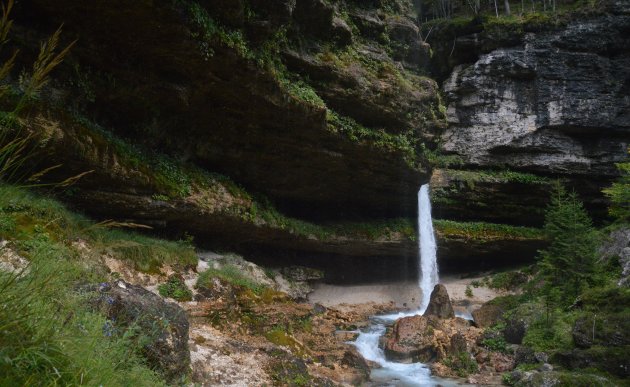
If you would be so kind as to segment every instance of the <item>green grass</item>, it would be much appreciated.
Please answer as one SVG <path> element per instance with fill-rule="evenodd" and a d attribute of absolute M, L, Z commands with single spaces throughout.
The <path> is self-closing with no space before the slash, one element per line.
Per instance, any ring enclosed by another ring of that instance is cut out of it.
<path fill-rule="evenodd" d="M 526 239 L 544 239 L 544 235 L 541 229 L 533 228 L 481 222 L 459 222 L 448 220 L 434 220 L 434 225 L 439 234 L 447 238 L 464 238 L 474 240 L 511 239 L 519 240 Z"/>
<path fill-rule="evenodd" d="M 128 262 L 140 271 L 154 272 L 163 264 L 177 265 L 182 267 L 196 265 L 197 257 L 191 244 L 184 241 L 167 241 L 117 229 L 110 229 L 104 224 L 94 223 L 83 217 L 69 211 L 57 201 L 41 195 L 37 195 L 17 187 L 0 184 L 0 237 L 14 240 L 27 247 L 33 241 L 33 237 L 49 239 L 53 242 L 69 245 L 79 239 L 85 240 L 90 246 L 95 254 L 110 254 L 114 257 Z"/>
<path fill-rule="evenodd" d="M 0 185 L 0 219 L 4 220 L 0 236 L 9 241 L 12 248 L 31 263 L 26 270 L 17 274 L 0 272 L 0 372 L 0 385 L 163 385 L 159 377 L 145 365 L 140 355 L 142 337 L 131 328 L 111 335 L 104 329 L 108 323 L 105 317 L 91 311 L 85 295 L 77 291 L 79 285 L 106 281 L 108 277 L 98 258 L 77 250 L 72 242 L 84 236 L 89 242 L 95 233 L 106 234 L 110 231 L 91 229 L 87 220 L 68 211 L 56 201 L 8 185 Z"/>
<path fill-rule="evenodd" d="M 236 286 L 251 290 L 255 294 L 260 295 L 264 291 L 265 287 L 243 274 L 241 270 L 237 266 L 228 264 L 218 269 L 210 268 L 200 274 L 197 283 L 197 287 L 207 287 L 210 285 L 213 278 L 218 278 Z"/>

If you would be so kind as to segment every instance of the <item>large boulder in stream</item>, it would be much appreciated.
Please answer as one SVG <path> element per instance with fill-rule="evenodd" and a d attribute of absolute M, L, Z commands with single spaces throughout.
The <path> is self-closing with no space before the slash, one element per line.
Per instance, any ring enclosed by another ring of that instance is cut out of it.
<path fill-rule="evenodd" d="M 435 350 L 433 337 L 436 329 L 439 329 L 439 320 L 434 316 L 427 317 L 418 315 L 416 316 L 405 317 L 397 320 L 392 329 L 391 334 L 385 341 L 384 351 L 387 358 L 393 360 L 404 362 L 416 361 L 427 362 L 436 359 L 437 353 Z"/>
<path fill-rule="evenodd" d="M 431 294 L 429 304 L 425 312 L 425 316 L 435 316 L 439 318 L 445 319 L 454 317 L 454 311 L 447 290 L 445 286 L 441 284 L 436 284 Z"/>

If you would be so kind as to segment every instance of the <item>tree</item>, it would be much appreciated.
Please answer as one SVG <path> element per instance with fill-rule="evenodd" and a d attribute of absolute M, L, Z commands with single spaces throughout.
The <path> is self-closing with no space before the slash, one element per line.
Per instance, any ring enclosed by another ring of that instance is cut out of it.
<path fill-rule="evenodd" d="M 599 235 L 593 226 L 591 220 L 574 192 L 567 194 L 563 187 L 557 183 L 552 194 L 551 203 L 546 213 L 544 229 L 550 241 L 549 248 L 540 251 L 540 264 L 542 273 L 548 284 L 547 293 L 559 289 L 563 304 L 570 304 L 586 287 L 597 283 L 599 277 L 596 263 Z"/>
<path fill-rule="evenodd" d="M 604 194 L 610 199 L 611 203 L 609 210 L 609 214 L 619 222 L 624 223 L 630 223 L 630 161 L 623 163 L 618 163 L 617 166 L 622 175 L 617 182 L 613 183 L 611 187 L 603 190 Z"/>

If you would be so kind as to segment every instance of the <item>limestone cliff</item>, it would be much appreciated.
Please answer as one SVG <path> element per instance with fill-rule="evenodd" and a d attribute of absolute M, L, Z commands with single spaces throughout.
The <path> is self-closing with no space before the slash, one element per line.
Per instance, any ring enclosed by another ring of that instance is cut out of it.
<path fill-rule="evenodd" d="M 486 25 L 475 32 L 462 30 L 453 43 L 453 69 L 442 85 L 448 106 L 447 115 L 449 125 L 440 138 L 442 151 L 459 156 L 463 169 L 475 169 L 469 174 L 455 173 L 450 175 L 453 182 L 465 180 L 472 182 L 459 193 L 442 193 L 443 202 L 450 200 L 460 203 L 454 207 L 460 209 L 463 196 L 474 203 L 460 217 L 494 218 L 512 223 L 541 224 L 546 191 L 551 179 L 559 178 L 578 191 L 595 216 L 604 217 L 606 205 L 600 192 L 617 174 L 614 164 L 626 158 L 630 137 L 630 47 L 626 36 L 630 28 L 630 9 L 627 3 L 612 2 L 595 13 L 536 26 L 520 25 L 505 26 L 503 35 L 492 34 L 491 26 Z M 447 214 L 452 214 L 447 205 L 439 205 Z M 494 209 L 482 214 L 484 205 Z M 442 51 L 440 64 L 446 62 Z"/>

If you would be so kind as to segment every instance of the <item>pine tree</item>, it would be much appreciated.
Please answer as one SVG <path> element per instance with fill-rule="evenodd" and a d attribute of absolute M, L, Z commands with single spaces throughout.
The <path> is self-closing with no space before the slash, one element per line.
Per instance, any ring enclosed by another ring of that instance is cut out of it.
<path fill-rule="evenodd" d="M 553 290 L 558 289 L 564 304 L 570 304 L 585 288 L 598 282 L 598 274 L 596 262 L 599 235 L 593 226 L 592 222 L 575 193 L 567 193 L 561 185 L 557 184 L 552 195 L 552 200 L 546 214 L 544 229 L 550 241 L 550 245 L 547 249 L 540 251 L 540 266 L 548 285 L 547 294 Z"/>
<path fill-rule="evenodd" d="M 612 184 L 612 186 L 603 190 L 604 194 L 611 200 L 611 205 L 609 208 L 609 214 L 621 223 L 630 223 L 630 162 L 616 164 L 622 175 L 618 180 L 618 181 Z"/>

